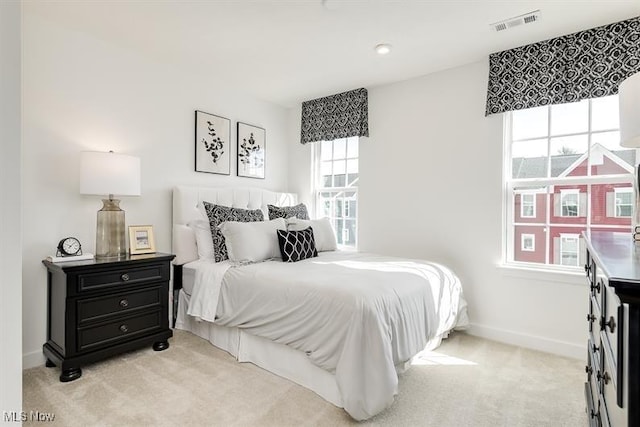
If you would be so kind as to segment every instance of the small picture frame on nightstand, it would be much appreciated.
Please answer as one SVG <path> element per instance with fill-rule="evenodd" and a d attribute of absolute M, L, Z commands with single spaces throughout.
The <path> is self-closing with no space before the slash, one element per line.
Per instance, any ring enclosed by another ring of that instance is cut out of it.
<path fill-rule="evenodd" d="M 129 251 L 131 255 L 155 253 L 156 251 L 153 230 L 153 226 L 149 225 L 140 225 L 138 226 L 129 226 Z"/>

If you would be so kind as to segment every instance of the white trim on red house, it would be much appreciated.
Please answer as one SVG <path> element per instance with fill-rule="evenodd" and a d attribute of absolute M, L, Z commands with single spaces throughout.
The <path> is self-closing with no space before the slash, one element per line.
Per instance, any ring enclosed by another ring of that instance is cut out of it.
<path fill-rule="evenodd" d="M 617 202 L 619 198 L 615 197 L 619 193 L 624 193 L 633 194 L 633 187 L 614 187 L 614 201 L 613 212 L 615 218 L 627 218 L 632 216 L 632 214 L 628 215 L 618 215 L 618 208 L 619 204 Z M 633 211 L 633 195 L 632 199 L 629 205 Z"/>
<path fill-rule="evenodd" d="M 564 172 L 560 174 L 557 178 L 561 178 L 568 177 L 571 172 L 582 163 L 590 156 L 598 155 L 607 156 L 611 160 L 622 168 L 632 173 L 634 168 L 618 156 L 613 153 L 605 147 L 598 143 L 595 143 L 591 148 L 591 150 L 589 150 L 582 155 L 566 168 Z"/>
<path fill-rule="evenodd" d="M 519 195 L 521 196 L 520 211 L 520 218 L 536 218 L 537 211 L 536 198 L 537 200 L 536 193 L 532 192 L 523 192 Z M 532 215 L 525 215 L 525 199 L 524 201 L 525 196 L 531 196 L 532 200 L 527 204 L 532 206 Z"/>
<path fill-rule="evenodd" d="M 525 252 L 535 252 L 535 236 L 534 234 L 522 233 L 521 236 L 521 250 Z M 530 239 L 531 244 L 529 245 L 526 244 L 527 239 Z"/>

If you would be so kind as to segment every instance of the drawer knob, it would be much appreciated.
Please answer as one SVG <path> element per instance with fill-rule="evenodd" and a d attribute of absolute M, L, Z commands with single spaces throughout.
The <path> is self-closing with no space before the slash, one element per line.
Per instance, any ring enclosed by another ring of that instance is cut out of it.
<path fill-rule="evenodd" d="M 596 320 L 596 316 L 592 314 L 587 314 L 587 319 L 589 323 L 591 323 L 595 321 Z"/>
<path fill-rule="evenodd" d="M 598 351 L 598 347 L 594 344 L 592 344 L 592 352 L 595 353 Z"/>
<path fill-rule="evenodd" d="M 590 288 L 593 292 L 594 290 L 599 293 L 601 288 L 601 281 L 598 281 L 597 284 L 593 285 L 593 283 L 590 287 Z"/>
<path fill-rule="evenodd" d="M 616 325 L 615 320 L 613 316 L 611 316 L 608 321 L 609 322 L 604 323 L 605 326 L 609 327 L 610 331 L 610 333 L 614 333 Z"/>
<path fill-rule="evenodd" d="M 125 273 L 121 275 L 121 277 L 122 281 L 126 281 L 125 282 L 129 280 L 130 278 L 128 274 Z"/>
<path fill-rule="evenodd" d="M 604 374 L 600 374 L 598 371 L 597 376 L 598 380 L 602 380 L 606 386 L 606 384 L 608 384 L 611 379 L 610 375 L 605 370 L 605 373 Z"/>
<path fill-rule="evenodd" d="M 129 306 L 129 303 L 127 299 L 123 299 L 119 301 L 119 305 L 123 308 L 125 308 Z"/>
<path fill-rule="evenodd" d="M 124 324 L 119 327 L 120 331 L 124 333 L 128 332 L 128 330 L 129 330 L 127 325 L 125 324 Z"/>
<path fill-rule="evenodd" d="M 585 372 L 590 376 L 591 376 L 593 372 L 593 368 L 591 366 L 587 365 L 585 367 Z"/>

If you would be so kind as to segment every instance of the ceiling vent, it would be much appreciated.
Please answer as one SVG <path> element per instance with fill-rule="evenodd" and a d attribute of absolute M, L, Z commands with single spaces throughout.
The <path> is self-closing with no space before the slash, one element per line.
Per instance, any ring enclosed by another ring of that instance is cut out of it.
<path fill-rule="evenodd" d="M 536 10 L 531 12 L 504 20 L 491 24 L 491 25 L 498 32 L 522 25 L 537 22 L 540 18 L 540 10 Z"/>

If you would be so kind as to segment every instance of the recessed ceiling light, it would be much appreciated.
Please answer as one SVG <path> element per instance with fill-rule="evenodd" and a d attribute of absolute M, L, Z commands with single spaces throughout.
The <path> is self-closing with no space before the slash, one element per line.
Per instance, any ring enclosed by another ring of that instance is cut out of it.
<path fill-rule="evenodd" d="M 391 45 L 382 43 L 384 44 L 379 44 L 375 46 L 375 51 L 380 55 L 385 55 L 391 52 Z"/>
<path fill-rule="evenodd" d="M 333 0 L 321 0 L 321 3 L 325 9 L 330 10 L 334 10 L 338 9 L 339 5 L 339 1 Z"/>

